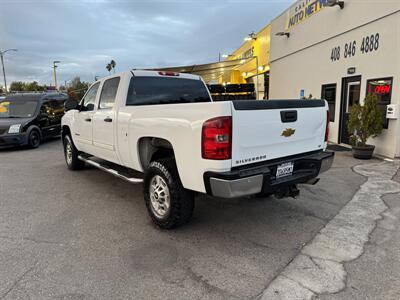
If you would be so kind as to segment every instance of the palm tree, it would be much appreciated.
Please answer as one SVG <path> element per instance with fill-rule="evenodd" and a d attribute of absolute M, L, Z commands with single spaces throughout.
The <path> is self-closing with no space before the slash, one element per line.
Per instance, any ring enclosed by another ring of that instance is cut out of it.
<path fill-rule="evenodd" d="M 116 63 L 113 59 L 112 61 L 111 59 L 110 64 L 115 74 L 115 69 Z"/>
<path fill-rule="evenodd" d="M 109 75 L 110 73 L 112 68 L 113 68 L 111 64 L 112 63 L 108 63 L 106 66 L 107 71 L 108 69 Z"/>

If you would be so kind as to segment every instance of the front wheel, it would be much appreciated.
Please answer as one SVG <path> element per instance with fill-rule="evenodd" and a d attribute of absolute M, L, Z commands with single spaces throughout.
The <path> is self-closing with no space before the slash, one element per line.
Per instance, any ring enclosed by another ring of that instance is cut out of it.
<path fill-rule="evenodd" d="M 154 223 L 164 229 L 170 229 L 185 224 L 191 219 L 194 208 L 194 195 L 192 191 L 187 190 L 182 186 L 174 160 L 170 159 L 166 159 L 152 162 L 146 172 L 144 180 L 144 197 L 148 211 Z"/>
<path fill-rule="evenodd" d="M 32 149 L 40 147 L 39 146 L 41 141 L 41 137 L 39 131 L 35 129 L 32 129 L 29 134 L 28 137 L 28 147 Z"/>
<path fill-rule="evenodd" d="M 76 148 L 70 136 L 66 135 L 63 140 L 64 153 L 65 159 L 67 166 L 70 170 L 79 170 L 84 168 L 85 164 L 86 163 L 78 158 L 79 154 L 79 152 Z"/>

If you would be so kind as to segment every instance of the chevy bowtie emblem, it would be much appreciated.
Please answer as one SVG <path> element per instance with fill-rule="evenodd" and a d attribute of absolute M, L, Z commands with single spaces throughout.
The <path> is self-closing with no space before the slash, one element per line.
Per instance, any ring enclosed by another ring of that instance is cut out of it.
<path fill-rule="evenodd" d="M 285 129 L 282 133 L 281 136 L 288 137 L 292 136 L 295 132 L 297 130 L 290 128 Z"/>

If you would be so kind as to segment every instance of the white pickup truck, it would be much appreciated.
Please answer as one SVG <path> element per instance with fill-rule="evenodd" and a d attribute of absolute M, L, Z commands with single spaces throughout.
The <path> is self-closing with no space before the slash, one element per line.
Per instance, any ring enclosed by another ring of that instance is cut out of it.
<path fill-rule="evenodd" d="M 133 183 L 143 183 L 145 204 L 153 221 L 162 228 L 171 228 L 185 223 L 192 217 L 195 192 L 208 194 L 215 197 L 231 198 L 249 195 L 266 196 L 272 194 L 280 196 L 294 196 L 298 194 L 296 183 L 317 183 L 318 174 L 330 168 L 334 154 L 326 151 L 329 119 L 328 105 L 325 100 L 244 100 L 220 102 L 213 102 L 205 83 L 199 76 L 172 72 L 131 70 L 103 78 L 92 85 L 79 103 L 67 101 L 65 105 L 66 113 L 62 120 L 62 135 L 66 164 L 70 170 L 82 169 L 87 163 Z"/>

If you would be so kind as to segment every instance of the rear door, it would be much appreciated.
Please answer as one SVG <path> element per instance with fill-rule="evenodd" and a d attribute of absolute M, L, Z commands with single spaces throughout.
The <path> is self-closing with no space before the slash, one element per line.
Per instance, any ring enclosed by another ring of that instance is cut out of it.
<path fill-rule="evenodd" d="M 64 100 L 60 99 L 46 99 L 42 104 L 38 118 L 39 118 L 39 123 L 41 127 L 43 136 L 48 137 L 58 136 L 61 132 L 61 119 L 64 113 Z"/>
<path fill-rule="evenodd" d="M 38 124 L 41 130 L 43 138 L 46 138 L 51 135 L 52 128 L 51 123 L 51 110 L 50 101 L 47 99 L 42 102 L 39 113 L 37 119 Z"/>
<path fill-rule="evenodd" d="M 232 167 L 254 163 L 324 149 L 325 145 L 324 139 L 325 135 L 327 115 L 327 105 L 325 100 L 272 100 L 264 101 L 260 100 L 258 101 L 232 101 Z"/>
<path fill-rule="evenodd" d="M 98 106 L 93 118 L 93 144 L 96 150 L 96 155 L 107 160 L 114 161 L 116 156 L 115 149 L 115 130 L 116 122 L 115 117 L 116 113 L 114 107 L 120 80 L 120 77 L 116 77 L 105 80 L 102 86 Z"/>

